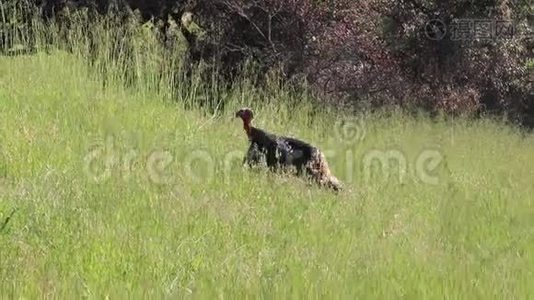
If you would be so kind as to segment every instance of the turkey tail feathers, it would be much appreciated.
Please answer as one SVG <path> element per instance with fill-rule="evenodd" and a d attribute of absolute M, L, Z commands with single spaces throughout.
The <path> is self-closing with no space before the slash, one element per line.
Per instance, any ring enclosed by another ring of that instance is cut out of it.
<path fill-rule="evenodd" d="M 312 157 L 307 166 L 308 173 L 310 174 L 313 179 L 321 185 L 332 189 L 336 191 L 339 191 L 343 188 L 340 182 L 331 172 L 325 157 L 323 153 L 319 150 L 315 148 L 312 153 Z"/>

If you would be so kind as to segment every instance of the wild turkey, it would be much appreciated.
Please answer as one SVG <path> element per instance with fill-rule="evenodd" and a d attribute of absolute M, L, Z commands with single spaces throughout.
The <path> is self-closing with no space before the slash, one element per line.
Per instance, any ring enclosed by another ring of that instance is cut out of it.
<path fill-rule="evenodd" d="M 243 120 L 244 129 L 250 142 L 249 148 L 243 162 L 250 166 L 258 164 L 264 156 L 267 165 L 271 170 L 275 171 L 280 167 L 288 167 L 292 166 L 296 167 L 297 175 L 302 175 L 303 171 L 321 185 L 331 188 L 337 191 L 341 189 L 341 185 L 338 179 L 332 175 L 323 153 L 317 148 L 303 141 L 294 138 L 276 135 L 252 126 L 251 122 L 254 116 L 253 111 L 249 108 L 242 108 L 236 112 L 235 116 Z"/>

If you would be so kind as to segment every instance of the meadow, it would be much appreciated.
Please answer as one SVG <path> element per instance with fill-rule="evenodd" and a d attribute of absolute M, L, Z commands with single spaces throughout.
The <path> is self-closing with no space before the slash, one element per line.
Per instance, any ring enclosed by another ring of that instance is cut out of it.
<path fill-rule="evenodd" d="M 150 42 L 137 44 L 136 77 L 128 83 L 109 58 L 104 30 L 97 63 L 88 64 L 87 48 L 82 43 L 67 53 L 60 46 L 24 55 L 0 56 L 0 292 L 1 298 L 135 297 L 255 298 L 472 299 L 507 299 L 530 298 L 534 293 L 534 136 L 495 119 L 436 118 L 393 111 L 351 114 L 345 111 L 311 104 L 306 93 L 294 94 L 274 80 L 263 91 L 253 87 L 245 78 L 220 96 L 225 108 L 211 111 L 190 105 L 202 97 L 202 85 L 168 87 L 174 76 L 158 77 L 151 64 L 158 63 L 159 48 Z M 256 125 L 275 133 L 295 136 L 313 143 L 326 153 L 332 170 L 345 186 L 338 195 L 292 176 L 241 167 L 241 160 L 248 145 L 241 123 L 233 115 L 242 106 L 252 106 L 257 113 Z M 81 41 L 80 35 L 69 40 Z"/>

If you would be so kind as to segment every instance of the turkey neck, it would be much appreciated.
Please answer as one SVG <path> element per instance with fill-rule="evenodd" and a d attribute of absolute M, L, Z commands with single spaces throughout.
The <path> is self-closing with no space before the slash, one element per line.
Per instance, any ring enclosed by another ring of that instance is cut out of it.
<path fill-rule="evenodd" d="M 250 141 L 251 140 L 253 139 L 252 132 L 251 120 L 249 119 L 243 119 L 243 123 L 244 129 Z"/>

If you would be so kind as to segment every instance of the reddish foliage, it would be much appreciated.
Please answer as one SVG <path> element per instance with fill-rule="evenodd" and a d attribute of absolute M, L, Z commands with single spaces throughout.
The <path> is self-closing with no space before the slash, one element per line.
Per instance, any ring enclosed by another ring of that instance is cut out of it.
<path fill-rule="evenodd" d="M 320 1 L 314 0 L 206 0 L 160 1 L 125 0 L 131 7 L 140 9 L 145 17 L 154 16 L 166 19 L 170 14 L 177 18 L 186 10 L 193 12 L 196 20 L 207 32 L 207 40 L 191 43 L 191 59 L 216 63 L 223 77 L 231 79 L 238 75 L 242 65 L 251 57 L 259 66 L 259 75 L 274 69 L 280 69 L 287 80 L 305 78 L 325 102 L 350 103 L 358 107 L 372 107 L 391 104 L 422 108 L 432 111 L 442 110 L 452 114 L 492 112 L 507 114 L 525 123 L 534 124 L 533 74 L 526 67 L 526 59 L 533 56 L 532 20 L 530 3 L 526 1 L 490 0 L 465 1 L 461 0 L 371 0 L 365 1 L 343 0 Z M 523 31 L 504 39 L 452 41 L 450 27 L 454 18 L 463 18 L 511 21 Z M 440 19 L 449 29 L 442 39 L 428 39 L 425 25 L 432 19 Z M 101 7 L 99 0 L 75 1 L 76 3 L 96 3 Z M 45 2 L 66 2 L 61 0 L 50 0 Z"/>

